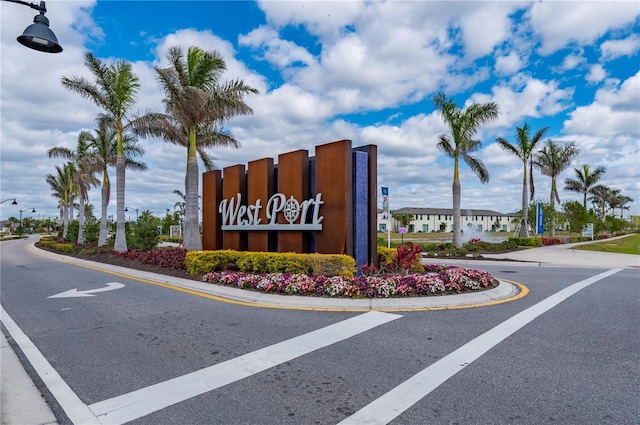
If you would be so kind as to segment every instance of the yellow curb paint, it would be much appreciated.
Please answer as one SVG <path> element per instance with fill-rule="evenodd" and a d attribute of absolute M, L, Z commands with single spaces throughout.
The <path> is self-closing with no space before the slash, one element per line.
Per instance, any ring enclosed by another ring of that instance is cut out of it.
<path fill-rule="evenodd" d="M 529 289 L 523 284 L 513 281 L 505 279 L 499 279 L 511 283 L 519 288 L 518 294 L 505 299 L 482 303 L 454 306 L 430 307 L 400 308 L 385 308 L 381 309 L 363 308 L 332 308 L 292 306 L 280 306 L 269 304 L 254 303 L 235 300 L 188 289 L 173 285 L 133 276 L 109 270 L 104 268 L 80 264 L 71 260 L 58 258 L 64 254 L 52 254 L 47 251 L 37 249 L 33 251 L 31 249 L 34 245 L 27 245 L 27 249 L 40 255 L 49 257 L 68 264 L 102 272 L 149 284 L 225 303 L 250 307 L 275 309 L 309 311 L 336 312 L 361 312 L 370 311 L 393 312 L 409 312 L 432 311 L 460 309 L 474 308 L 490 306 L 501 304 L 517 300 L 524 297 L 529 293 Z"/>
<path fill-rule="evenodd" d="M 403 308 L 389 309 L 381 309 L 378 311 L 389 312 L 406 312 L 431 311 L 461 309 L 484 307 L 502 304 L 520 299 L 528 295 L 529 291 L 528 287 L 518 282 L 505 279 L 499 279 L 511 283 L 519 288 L 518 294 L 508 298 L 482 303 L 453 306 L 429 307 L 419 308 L 421 307 L 401 309 Z"/>

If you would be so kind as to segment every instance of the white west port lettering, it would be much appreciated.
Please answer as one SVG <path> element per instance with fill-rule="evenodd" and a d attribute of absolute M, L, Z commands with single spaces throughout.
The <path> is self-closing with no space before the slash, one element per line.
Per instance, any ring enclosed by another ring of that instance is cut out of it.
<path fill-rule="evenodd" d="M 268 222 L 264 224 L 259 216 L 260 211 L 263 207 L 260 198 L 252 205 L 242 205 L 242 197 L 239 192 L 234 198 L 224 200 L 219 204 L 218 211 L 222 216 L 221 230 L 246 231 L 322 231 L 322 222 L 324 217 L 320 215 L 320 207 L 323 203 L 321 193 L 316 194 L 315 198 L 304 200 L 300 203 L 292 195 L 288 200 L 283 193 L 277 193 L 270 197 L 267 202 L 265 211 Z M 277 223 L 278 214 L 282 214 L 288 224 Z M 308 221 L 310 214 L 310 223 Z"/>

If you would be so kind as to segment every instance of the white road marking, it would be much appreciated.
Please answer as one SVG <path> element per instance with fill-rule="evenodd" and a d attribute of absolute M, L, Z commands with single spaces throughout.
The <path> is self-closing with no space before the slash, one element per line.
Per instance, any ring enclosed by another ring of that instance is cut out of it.
<path fill-rule="evenodd" d="M 103 424 L 122 424 L 147 415 L 161 409 L 237 381 L 314 351 L 349 338 L 401 317 L 400 315 L 380 312 L 369 312 L 241 356 L 209 367 L 110 399 L 93 404 L 89 407 Z"/>
<path fill-rule="evenodd" d="M 387 424 L 419 401 L 443 383 L 505 339 L 539 316 L 581 290 L 600 280 L 619 272 L 624 269 L 613 269 L 576 283 L 558 292 L 508 319 L 490 330 L 472 340 L 453 352 L 431 365 L 344 420 L 337 425 L 378 425 Z"/>
<path fill-rule="evenodd" d="M 47 297 L 48 298 L 59 298 L 82 297 L 91 297 L 95 296 L 94 293 L 96 293 L 114 290 L 122 288 L 126 285 L 116 282 L 110 282 L 106 283 L 106 287 L 95 289 L 80 291 L 76 289 L 69 290 L 58 294 Z"/>
<path fill-rule="evenodd" d="M 0 307 L 1 315 L 1 320 L 14 340 L 19 346 L 28 360 L 49 390 L 56 399 L 70 420 L 75 424 L 98 424 L 99 421 L 86 404 L 84 404 L 46 359 L 24 332 L 18 326 L 8 314 L 1 305 Z"/>

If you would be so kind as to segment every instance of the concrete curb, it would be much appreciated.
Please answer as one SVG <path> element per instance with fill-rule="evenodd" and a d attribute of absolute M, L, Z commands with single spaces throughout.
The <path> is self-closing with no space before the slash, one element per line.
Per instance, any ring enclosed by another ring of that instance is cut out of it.
<path fill-rule="evenodd" d="M 299 309 L 329 311 L 403 311 L 437 309 L 460 307 L 484 306 L 489 303 L 506 302 L 520 293 L 520 287 L 501 279 L 498 287 L 484 291 L 454 295 L 429 296 L 419 297 L 358 299 L 309 297 L 303 296 L 271 294 L 252 291 L 163 275 L 71 257 L 61 255 L 38 249 L 34 245 L 30 245 L 29 249 L 37 250 L 39 254 L 72 264 L 139 279 L 151 283 L 159 283 L 219 298 L 223 301 L 229 301 L 264 308 Z"/>

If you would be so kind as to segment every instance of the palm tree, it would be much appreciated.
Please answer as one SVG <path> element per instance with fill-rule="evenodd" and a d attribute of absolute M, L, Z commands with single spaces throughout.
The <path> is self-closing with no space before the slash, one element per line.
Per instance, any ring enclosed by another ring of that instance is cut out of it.
<path fill-rule="evenodd" d="M 84 207 L 84 212 L 85 220 L 88 222 L 93 222 L 97 219 L 96 218 L 94 214 L 94 205 L 90 203 L 86 203 Z"/>
<path fill-rule="evenodd" d="M 84 230 L 85 226 L 85 202 L 88 198 L 88 192 L 91 186 L 96 186 L 99 182 L 94 175 L 97 170 L 95 153 L 92 149 L 90 142 L 91 134 L 86 131 L 82 131 L 78 137 L 76 148 L 74 151 L 64 147 L 53 147 L 47 151 L 47 155 L 51 158 L 64 158 L 70 160 L 75 166 L 76 171 L 75 176 L 75 185 L 79 198 L 79 204 L 78 208 L 79 212 L 79 228 L 78 232 L 77 243 L 84 244 L 85 242 Z"/>
<path fill-rule="evenodd" d="M 624 195 L 620 195 L 618 201 L 618 205 L 620 209 L 621 219 L 624 219 L 623 216 L 624 209 L 629 210 L 629 206 L 626 206 L 626 204 L 635 201 L 631 197 Z"/>
<path fill-rule="evenodd" d="M 579 150 L 573 141 L 563 146 L 556 143 L 551 140 L 547 140 L 543 149 L 537 153 L 534 159 L 534 163 L 540 170 L 543 174 L 551 177 L 551 184 L 550 205 L 552 210 L 555 211 L 555 201 L 560 202 L 560 200 L 557 189 L 556 180 L 557 176 L 563 171 L 570 166 L 572 160 L 579 154 Z M 550 236 L 555 237 L 555 225 L 553 215 L 551 218 L 551 225 Z"/>
<path fill-rule="evenodd" d="M 74 164 L 69 162 L 62 167 L 55 165 L 56 174 L 48 174 L 45 179 L 52 190 L 52 197 L 59 199 L 60 217 L 63 223 L 63 231 L 62 235 L 63 239 L 66 239 L 68 228 L 70 212 L 71 211 L 75 194 L 74 182 L 76 170 Z"/>
<path fill-rule="evenodd" d="M 576 178 L 574 179 L 569 178 L 565 179 L 565 190 L 584 194 L 583 195 L 583 206 L 586 210 L 587 197 L 600 179 L 606 171 L 605 167 L 600 166 L 593 170 L 590 169 L 589 165 L 583 164 L 582 169 L 574 168 Z"/>
<path fill-rule="evenodd" d="M 117 202 L 116 235 L 114 250 L 121 252 L 128 250 L 125 233 L 125 161 L 123 143 L 123 136 L 129 127 L 136 122 L 154 118 L 154 114 L 147 114 L 137 117 L 132 116 L 130 112 L 136 101 L 136 96 L 140 86 L 139 79 L 132 71 L 132 67 L 129 62 L 121 60 L 116 61 L 111 65 L 107 65 L 88 52 L 85 55 L 85 63 L 95 78 L 95 83 L 88 80 L 83 77 L 62 78 L 62 83 L 64 87 L 92 101 L 106 112 L 102 118 L 111 120 L 116 132 L 116 180 Z"/>
<path fill-rule="evenodd" d="M 97 164 L 99 170 L 102 174 L 101 197 L 101 209 L 100 230 L 98 242 L 98 246 L 102 246 L 106 245 L 108 234 L 108 230 L 107 209 L 110 202 L 111 186 L 108 170 L 109 167 L 115 166 L 117 157 L 117 142 L 116 132 L 114 128 L 110 126 L 108 120 L 97 119 L 98 128 L 94 130 L 95 134 L 91 135 L 90 140 L 92 145 L 96 152 Z M 133 158 L 144 155 L 144 149 L 138 145 L 136 140 L 130 133 L 125 133 L 122 139 L 123 151 L 125 163 L 125 168 L 138 171 L 146 171 L 148 166 L 143 162 L 137 161 Z"/>
<path fill-rule="evenodd" d="M 545 127 L 537 131 L 532 138 L 528 135 L 531 129 L 529 125 L 525 123 L 523 127 L 517 127 L 517 139 L 516 144 L 512 144 L 503 138 L 499 137 L 496 139 L 498 144 L 502 149 L 512 153 L 522 161 L 523 165 L 522 208 L 519 237 L 524 238 L 529 238 L 528 225 L 528 217 L 529 201 L 534 199 L 535 189 L 533 178 L 533 163 L 532 158 L 535 147 L 545 134 L 549 127 Z M 527 177 L 527 162 L 530 162 L 529 167 L 529 184 L 531 192 L 529 200 L 528 194 Z"/>
<path fill-rule="evenodd" d="M 608 194 L 606 201 L 609 206 L 611 210 L 612 217 L 615 217 L 615 213 L 616 209 L 620 206 L 621 198 L 622 197 L 620 189 L 611 189 Z"/>
<path fill-rule="evenodd" d="M 609 187 L 602 185 L 597 185 L 592 188 L 590 192 L 592 195 L 589 199 L 591 200 L 595 208 L 599 211 L 601 220 L 603 221 L 605 220 L 607 203 L 611 196 L 611 190 Z"/>
<path fill-rule="evenodd" d="M 181 226 L 183 222 L 186 210 L 186 198 L 185 194 L 181 191 L 177 189 L 175 189 L 172 193 L 179 196 L 181 200 L 175 203 L 174 206 L 174 211 L 178 210 Z M 183 231 L 184 233 L 184 228 Z"/>
<path fill-rule="evenodd" d="M 453 185 L 452 191 L 453 197 L 454 228 L 453 243 L 458 248 L 462 248 L 461 215 L 460 209 L 461 187 L 459 177 L 459 160 L 461 156 L 464 161 L 479 178 L 482 183 L 487 183 L 489 179 L 489 173 L 481 161 L 469 154 L 481 148 L 481 141 L 473 139 L 480 125 L 488 121 L 496 118 L 499 112 L 498 107 L 495 103 L 473 104 L 464 110 L 459 109 L 453 100 L 440 93 L 434 97 L 433 101 L 445 122 L 451 130 L 451 135 L 440 135 L 437 147 L 454 160 Z"/>
<path fill-rule="evenodd" d="M 245 95 L 259 93 L 256 89 L 250 87 L 240 80 L 235 80 L 222 84 L 219 80 L 226 67 L 224 60 L 217 51 L 208 52 L 196 47 L 190 47 L 185 58 L 181 47 L 173 46 L 168 51 L 167 58 L 170 64 L 168 68 L 155 68 L 159 82 L 166 95 L 164 102 L 166 114 L 151 124 L 134 127 L 137 135 L 158 137 L 167 142 L 183 146 L 187 148 L 187 158 L 185 182 L 185 198 L 184 247 L 188 250 L 202 250 L 200 232 L 198 200 L 199 185 L 198 154 L 207 170 L 214 169 L 212 158 L 205 149 L 222 146 L 231 146 L 236 147 L 240 144 L 222 126 L 225 120 L 237 115 L 252 114 L 252 110 L 243 100 Z"/>

